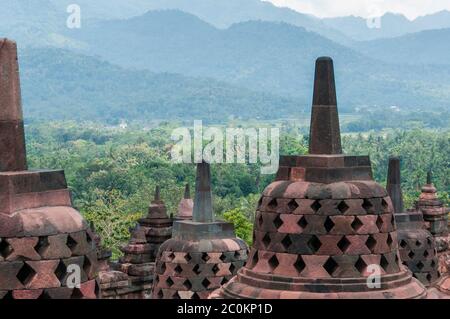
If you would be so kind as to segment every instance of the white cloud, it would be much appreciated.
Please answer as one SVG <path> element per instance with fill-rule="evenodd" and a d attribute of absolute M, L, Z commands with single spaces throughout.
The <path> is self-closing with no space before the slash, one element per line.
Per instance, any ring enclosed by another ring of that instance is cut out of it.
<path fill-rule="evenodd" d="M 433 13 L 443 10 L 450 10 L 450 0 L 265 0 L 282 7 L 289 7 L 300 12 L 312 14 L 319 17 L 329 17 L 353 15 L 364 17 L 368 17 L 378 15 L 382 15 L 387 12 L 401 13 L 410 19 L 415 19 L 416 17 Z"/>

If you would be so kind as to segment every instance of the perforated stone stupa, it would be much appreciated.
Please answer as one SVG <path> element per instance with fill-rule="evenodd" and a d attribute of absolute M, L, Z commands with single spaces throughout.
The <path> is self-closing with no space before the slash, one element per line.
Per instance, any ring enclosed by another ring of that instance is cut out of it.
<path fill-rule="evenodd" d="M 399 158 L 394 157 L 389 159 L 389 163 L 387 183 L 387 189 L 393 203 L 395 213 L 395 217 L 398 227 L 398 236 L 400 255 L 402 262 L 410 269 L 414 276 L 419 280 L 427 287 L 431 287 L 435 285 L 440 278 L 440 274 L 438 270 L 438 263 L 434 239 L 430 232 L 426 229 L 422 213 L 416 210 L 405 210 L 404 207 L 401 187 L 400 162 Z"/>
<path fill-rule="evenodd" d="M 212 208 L 212 199 L 210 175 L 210 164 L 201 163 L 197 165 L 196 189 L 193 216 L 193 220 L 178 220 L 174 222 L 173 231 L 173 238 L 162 244 L 158 254 L 155 273 L 155 282 L 153 290 L 153 299 L 206 299 L 212 291 L 218 288 L 229 280 L 244 264 L 247 258 L 247 246 L 244 241 L 235 237 L 234 226 L 228 223 L 215 220 Z"/>
<path fill-rule="evenodd" d="M 129 275 L 130 283 L 129 292 L 126 299 L 150 299 L 153 282 L 156 256 L 162 243 L 171 238 L 173 220 L 168 217 L 166 207 L 160 196 L 160 188 L 158 185 L 155 190 L 155 196 L 149 207 L 147 216 L 139 220 L 137 226 L 132 232 L 129 244 L 121 249 L 124 255 L 120 260 L 120 266 L 118 269 Z"/>
<path fill-rule="evenodd" d="M 353 299 L 358 298 L 421 298 L 426 296 L 426 288 L 400 263 L 396 225 L 394 219 L 392 202 L 385 189 L 372 180 L 371 164 L 368 156 L 347 156 L 342 154 L 333 66 L 331 58 L 319 58 L 316 63 L 316 69 L 311 123 L 309 156 L 282 156 L 276 180 L 264 190 L 257 209 L 254 228 L 254 242 L 247 263 L 232 280 L 211 296 L 215 298 L 260 298 L 264 299 L 311 298 Z M 368 285 L 368 279 L 375 269 L 380 270 L 381 287 Z"/>
<path fill-rule="evenodd" d="M 88 232 L 89 226 L 72 206 L 70 194 L 63 170 L 28 170 L 26 156 L 16 42 L 0 38 L 0 298 L 27 299 L 49 298 L 54 299 L 83 298 L 96 298 L 98 293 L 97 276 L 97 260 L 95 243 Z M 80 269 L 80 288 L 69 288 L 67 284 L 69 266 Z"/>

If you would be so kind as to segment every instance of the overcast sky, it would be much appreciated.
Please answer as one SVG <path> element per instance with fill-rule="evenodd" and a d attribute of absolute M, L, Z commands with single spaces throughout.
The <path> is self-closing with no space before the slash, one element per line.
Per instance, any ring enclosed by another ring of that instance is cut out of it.
<path fill-rule="evenodd" d="M 414 19 L 418 16 L 434 13 L 445 9 L 450 11 L 450 0 L 265 0 L 273 3 L 278 6 L 289 7 L 303 13 L 308 13 L 320 17 L 329 17 L 353 15 L 365 17 L 369 17 L 380 16 L 387 12 L 402 13 L 410 19 Z"/>

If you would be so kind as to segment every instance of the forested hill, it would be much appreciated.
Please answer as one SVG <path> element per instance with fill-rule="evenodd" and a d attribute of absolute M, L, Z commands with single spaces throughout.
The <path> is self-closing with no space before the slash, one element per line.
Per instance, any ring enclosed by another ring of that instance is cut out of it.
<path fill-rule="evenodd" d="M 232 117 L 240 118 L 269 119 L 290 116 L 295 116 L 311 106 L 297 99 L 286 98 L 240 88 L 210 79 L 191 78 L 174 74 L 162 73 L 158 74 L 147 71 L 126 70 L 94 58 L 54 48 L 22 49 L 20 56 L 20 63 L 24 113 L 27 120 L 45 120 L 64 119 L 101 121 L 109 123 L 116 123 L 122 119 L 143 121 L 179 119 L 188 120 L 196 119 L 208 121 L 223 122 Z"/>

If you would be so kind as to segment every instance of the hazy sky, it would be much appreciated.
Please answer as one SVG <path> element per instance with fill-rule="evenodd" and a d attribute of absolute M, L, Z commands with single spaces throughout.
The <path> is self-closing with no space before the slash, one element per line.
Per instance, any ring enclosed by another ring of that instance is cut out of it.
<path fill-rule="evenodd" d="M 265 0 L 273 3 L 278 6 L 289 7 L 298 11 L 311 14 L 320 17 L 327 17 L 353 15 L 365 17 L 371 17 L 383 15 L 386 12 L 391 12 L 402 13 L 410 19 L 414 19 L 418 16 L 429 14 L 446 9 L 450 11 L 450 0 Z"/>

